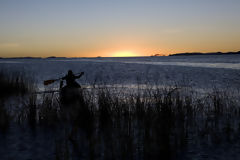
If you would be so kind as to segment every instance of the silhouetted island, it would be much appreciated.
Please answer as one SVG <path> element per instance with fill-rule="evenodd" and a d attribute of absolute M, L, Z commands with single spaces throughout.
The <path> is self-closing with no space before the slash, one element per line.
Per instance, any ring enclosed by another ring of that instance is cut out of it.
<path fill-rule="evenodd" d="M 68 58 L 66 57 L 62 57 L 50 56 L 51 57 L 46 57 L 46 59 L 52 59 L 59 58 L 63 59 L 64 58 Z"/>
<path fill-rule="evenodd" d="M 236 52 L 218 52 L 204 53 L 199 52 L 187 53 L 181 53 L 171 54 L 168 56 L 188 56 L 203 55 L 240 55 L 240 51 Z"/>
<path fill-rule="evenodd" d="M 6 59 L 42 59 L 42 57 L 6 57 L 8 58 L 3 58 Z"/>

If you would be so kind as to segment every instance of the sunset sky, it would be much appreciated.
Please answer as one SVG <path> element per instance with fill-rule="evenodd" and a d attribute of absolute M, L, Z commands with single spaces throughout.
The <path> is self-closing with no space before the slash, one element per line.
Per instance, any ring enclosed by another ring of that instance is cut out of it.
<path fill-rule="evenodd" d="M 172 53 L 191 52 L 240 51 L 240 0 L 0 0 L 0 57 L 11 57 L 30 56 L 37 57 L 60 56 L 70 57 L 123 56 L 147 56 L 155 54 L 162 54 L 167 55 Z"/>

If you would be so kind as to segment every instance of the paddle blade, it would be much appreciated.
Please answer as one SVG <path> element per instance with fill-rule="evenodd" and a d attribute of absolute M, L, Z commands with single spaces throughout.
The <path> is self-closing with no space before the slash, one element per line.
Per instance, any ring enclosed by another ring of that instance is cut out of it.
<path fill-rule="evenodd" d="M 53 83 L 57 80 L 46 80 L 45 82 L 44 80 L 44 85 L 48 85 Z"/>

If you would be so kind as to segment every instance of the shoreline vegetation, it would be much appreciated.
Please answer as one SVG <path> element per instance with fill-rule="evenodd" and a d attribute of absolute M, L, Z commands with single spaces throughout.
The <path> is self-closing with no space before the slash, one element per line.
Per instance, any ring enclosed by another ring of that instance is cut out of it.
<path fill-rule="evenodd" d="M 5 98 L 16 95 L 23 95 L 34 90 L 35 87 L 33 82 L 34 80 L 29 77 L 28 78 L 26 74 L 23 70 L 23 72 L 18 71 L 14 72 L 13 71 L 9 72 L 9 71 L 0 70 L 0 100 L 4 98 Z"/>
<path fill-rule="evenodd" d="M 121 89 L 115 90 L 110 87 L 91 87 L 92 89 L 80 89 L 73 103 L 67 104 L 62 104 L 58 94 L 50 93 L 39 95 L 32 93 L 33 86 L 24 74 L 16 74 L 0 72 L 0 80 L 8 94 L 0 97 L 0 135 L 4 134 L 6 137 L 10 134 L 11 126 L 15 124 L 28 128 L 36 135 L 41 134 L 40 129 L 54 134 L 53 142 L 54 146 L 45 146 L 54 148 L 54 159 L 72 159 L 76 158 L 89 159 L 186 159 L 194 157 L 201 150 L 212 148 L 220 148 L 224 145 L 240 144 L 239 138 L 240 124 L 239 114 L 240 116 L 239 96 L 228 90 L 220 90 L 213 88 L 211 92 L 207 92 L 204 96 L 200 96 L 191 88 L 182 88 L 179 86 L 160 88 L 154 88 L 150 85 L 143 89 L 140 86 L 132 92 Z M 5 103 L 5 96 L 9 98 L 15 94 L 14 92 L 19 92 L 18 96 L 23 98 L 16 110 L 11 110 Z"/>
<path fill-rule="evenodd" d="M 171 54 L 168 56 L 194 56 L 201 55 L 205 56 L 206 54 L 206 56 L 217 55 L 240 55 L 240 51 L 236 52 L 218 52 L 204 53 L 199 52 L 185 53 L 181 53 Z"/>

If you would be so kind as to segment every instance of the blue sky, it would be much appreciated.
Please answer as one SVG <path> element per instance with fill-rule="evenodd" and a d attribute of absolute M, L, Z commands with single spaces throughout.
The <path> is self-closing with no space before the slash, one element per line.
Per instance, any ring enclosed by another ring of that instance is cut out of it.
<path fill-rule="evenodd" d="M 167 54 L 179 52 L 191 52 L 236 51 L 240 50 L 240 22 L 239 18 L 240 12 L 240 1 L 236 0 L 120 0 L 40 0 L 0 0 L 0 56 L 6 57 L 19 56 L 72 56 L 76 57 L 125 55 L 145 56 L 158 53 L 167 55 Z"/>

